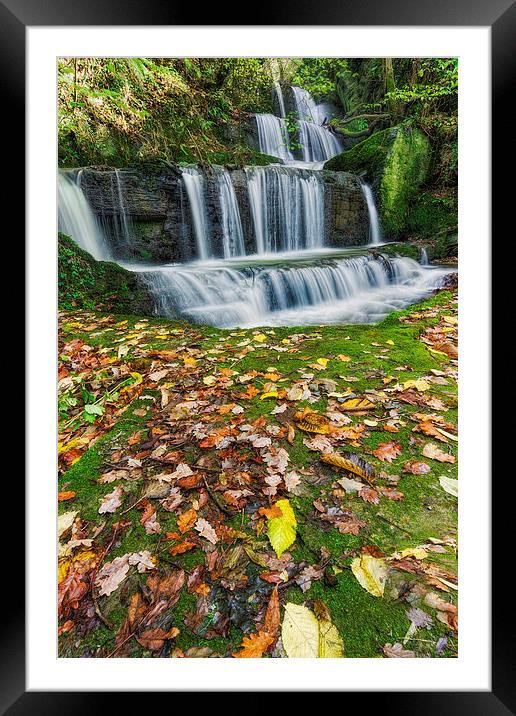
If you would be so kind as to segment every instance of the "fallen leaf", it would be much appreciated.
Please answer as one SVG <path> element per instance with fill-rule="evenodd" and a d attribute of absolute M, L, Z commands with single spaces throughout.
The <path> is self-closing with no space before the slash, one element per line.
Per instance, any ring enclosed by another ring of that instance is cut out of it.
<path fill-rule="evenodd" d="M 377 448 L 378 449 L 372 451 L 372 454 L 382 461 L 386 461 L 391 462 L 401 453 L 401 447 L 400 443 L 394 442 L 389 442 L 387 443 L 380 443 Z"/>
<path fill-rule="evenodd" d="M 195 529 L 199 534 L 210 542 L 210 543 L 215 544 L 219 541 L 219 539 L 214 529 L 210 523 L 203 518 L 198 518 L 195 524 Z"/>
<path fill-rule="evenodd" d="M 293 544 L 296 538 L 296 534 L 297 522 L 289 500 L 284 499 L 276 502 L 274 506 L 280 509 L 282 513 L 281 517 L 268 518 L 267 531 L 270 542 L 278 557 Z"/>
<path fill-rule="evenodd" d="M 354 575 L 361 586 L 374 596 L 378 597 L 383 596 L 388 570 L 385 560 L 381 558 L 376 558 L 368 554 L 364 554 L 354 559 L 351 564 L 351 568 Z"/>

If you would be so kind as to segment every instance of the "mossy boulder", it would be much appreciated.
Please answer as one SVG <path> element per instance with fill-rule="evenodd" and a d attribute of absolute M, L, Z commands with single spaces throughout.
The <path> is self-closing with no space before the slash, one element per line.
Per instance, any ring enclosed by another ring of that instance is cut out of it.
<path fill-rule="evenodd" d="M 153 301 L 147 289 L 139 279 L 138 274 L 127 270 L 115 263 L 95 260 L 90 254 L 79 247 L 72 238 L 60 233 L 58 239 L 58 301 L 60 310 L 87 309 L 103 310 L 115 313 L 145 315 L 153 315 Z"/>
<path fill-rule="evenodd" d="M 324 168 L 329 169 L 364 174 L 366 181 L 372 184 L 377 196 L 379 212 L 384 235 L 390 239 L 402 238 L 407 235 L 410 205 L 428 175 L 431 155 L 430 141 L 419 129 L 405 125 L 398 127 L 385 129 L 372 135 L 349 150 L 327 161 Z"/>

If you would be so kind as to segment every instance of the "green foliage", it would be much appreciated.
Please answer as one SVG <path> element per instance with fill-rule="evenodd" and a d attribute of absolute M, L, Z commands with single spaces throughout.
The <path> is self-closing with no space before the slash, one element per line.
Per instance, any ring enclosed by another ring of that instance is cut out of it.
<path fill-rule="evenodd" d="M 194 162 L 206 159 L 211 152 L 229 151 L 221 139 L 221 128 L 241 112 L 271 111 L 271 79 L 264 60 L 256 58 L 197 59 L 113 58 L 69 58 L 58 60 L 59 146 L 59 165 L 64 166 L 106 164 L 118 166 L 159 158 L 175 162 Z"/>
<path fill-rule="evenodd" d="M 348 72 L 348 60 L 340 58 L 317 58 L 304 58 L 298 67 L 292 78 L 292 84 L 299 86 L 307 90 L 311 93 L 315 100 L 330 99 L 337 99 L 337 84 L 340 78 Z"/>
<path fill-rule="evenodd" d="M 58 300 L 60 310 L 85 309 L 96 309 L 109 310 L 115 313 L 135 313 L 148 314 L 152 312 L 152 301 L 137 280 L 136 275 L 126 270 L 117 264 L 109 262 L 98 262 L 87 252 L 83 250 L 69 237 L 60 233 L 58 245 Z"/>

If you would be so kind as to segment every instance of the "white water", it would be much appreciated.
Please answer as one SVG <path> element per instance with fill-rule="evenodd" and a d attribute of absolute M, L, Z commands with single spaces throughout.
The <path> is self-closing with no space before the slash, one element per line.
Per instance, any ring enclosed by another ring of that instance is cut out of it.
<path fill-rule="evenodd" d="M 277 98 L 280 111 L 280 117 L 285 118 L 286 116 L 286 110 L 282 91 L 281 86 L 278 82 L 274 82 L 274 90 Z"/>
<path fill-rule="evenodd" d="M 297 114 L 299 119 L 318 124 L 320 123 L 319 111 L 316 103 L 308 91 L 296 86 L 292 86 L 292 90 L 296 107 Z"/>
<path fill-rule="evenodd" d="M 308 121 L 301 120 L 298 122 L 299 128 L 299 140 L 302 147 L 303 159 L 304 162 L 324 162 L 341 152 L 341 146 L 336 136 L 325 127 L 313 123 Z"/>
<path fill-rule="evenodd" d="M 321 253 L 304 252 L 304 256 L 285 262 L 270 263 L 257 257 L 253 260 L 198 263 L 180 266 L 174 265 L 153 268 L 137 267 L 154 296 L 157 314 L 228 328 L 241 327 L 343 323 L 368 323 L 380 320 L 391 311 L 400 309 L 428 295 L 432 289 L 438 286 L 448 271 L 444 269 L 424 269 L 414 260 L 407 258 L 373 258 L 369 255 L 350 258 L 321 260 Z"/>
<path fill-rule="evenodd" d="M 285 162 L 293 161 L 294 157 L 289 148 L 289 138 L 286 124 L 284 119 L 270 114 L 255 114 L 258 133 L 259 150 L 263 153 L 280 158 Z"/>
<path fill-rule="evenodd" d="M 217 168 L 218 175 L 219 197 L 221 207 L 223 236 L 223 246 L 224 258 L 229 258 L 237 256 L 241 256 L 245 254 L 245 247 L 244 238 L 239 209 L 233 184 L 229 172 L 221 166 Z"/>
<path fill-rule="evenodd" d="M 337 137 L 322 123 L 328 115 L 327 106 L 317 104 L 307 90 L 293 86 L 291 88 L 295 102 L 300 145 L 303 165 L 315 169 L 322 168 L 323 163 L 342 151 L 341 145 Z M 281 116 L 277 117 L 270 114 L 255 114 L 257 124 L 259 148 L 261 152 L 280 158 L 284 163 L 299 166 L 300 162 L 296 160 L 289 148 L 289 137 L 285 121 L 286 112 L 284 99 L 280 84 L 276 82 L 273 87 L 278 100 Z"/>
<path fill-rule="evenodd" d="M 101 228 L 80 186 L 80 170 L 77 175 L 71 172 L 60 171 L 58 175 L 58 230 L 66 235 L 71 236 L 80 247 L 87 251 L 97 260 L 106 260 L 110 258 L 110 253 Z"/>
<path fill-rule="evenodd" d="M 189 202 L 197 248 L 198 257 L 202 260 L 208 259 L 211 254 L 208 231 L 208 221 L 204 191 L 204 178 L 200 172 L 194 167 L 187 167 L 182 170 L 182 178 Z"/>
<path fill-rule="evenodd" d="M 428 266 L 429 264 L 428 256 L 425 248 L 421 246 L 420 264 L 423 266 Z"/>
<path fill-rule="evenodd" d="M 382 236 L 378 214 L 371 187 L 367 183 L 362 182 L 363 193 L 366 200 L 369 216 L 369 245 L 374 246 L 380 245 L 382 242 Z"/>
<path fill-rule="evenodd" d="M 296 251 L 306 248 L 323 247 L 325 242 L 324 219 L 324 184 L 317 172 L 271 165 L 266 167 L 246 167 L 245 171 L 247 178 L 249 200 L 253 222 L 257 254 L 285 251 Z"/>

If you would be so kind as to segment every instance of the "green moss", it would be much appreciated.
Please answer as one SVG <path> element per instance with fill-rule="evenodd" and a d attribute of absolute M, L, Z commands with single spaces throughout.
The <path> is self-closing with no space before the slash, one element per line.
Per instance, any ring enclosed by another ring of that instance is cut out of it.
<path fill-rule="evenodd" d="M 324 168 L 339 171 L 347 171 L 359 174 L 365 174 L 367 181 L 375 186 L 378 199 L 380 219 L 384 235 L 389 239 L 403 238 L 407 235 L 410 225 L 409 217 L 410 205 L 427 176 L 431 157 L 431 149 L 429 139 L 418 129 L 407 124 L 377 132 L 347 151 L 326 162 Z"/>
<path fill-rule="evenodd" d="M 147 315 L 152 312 L 152 300 L 143 285 L 139 283 L 135 274 L 114 263 L 97 261 L 87 252 L 79 247 L 72 238 L 60 233 L 58 239 L 58 297 L 60 310 L 83 309 L 93 309 L 111 311 L 115 313 L 129 313 Z"/>
<path fill-rule="evenodd" d="M 425 241 L 430 248 L 430 258 L 440 258 L 448 256 L 457 256 L 457 197 L 454 191 L 446 193 L 441 192 L 437 194 L 426 192 L 420 194 L 410 207 L 407 224 L 407 228 L 412 237 Z"/>
<path fill-rule="evenodd" d="M 390 128 L 374 133 L 369 137 L 356 145 L 352 148 L 334 157 L 325 163 L 324 169 L 336 171 L 348 171 L 354 173 L 359 173 L 366 172 L 370 181 L 375 176 L 378 169 L 384 165 L 389 149 L 397 132 L 397 128 Z"/>
<path fill-rule="evenodd" d="M 392 238 L 402 236 L 406 230 L 410 202 L 426 178 L 430 161 L 430 143 L 428 139 L 420 130 L 409 127 L 403 127 L 398 130 L 395 139 L 387 155 L 380 182 L 379 194 L 382 228 L 386 235 Z"/>

